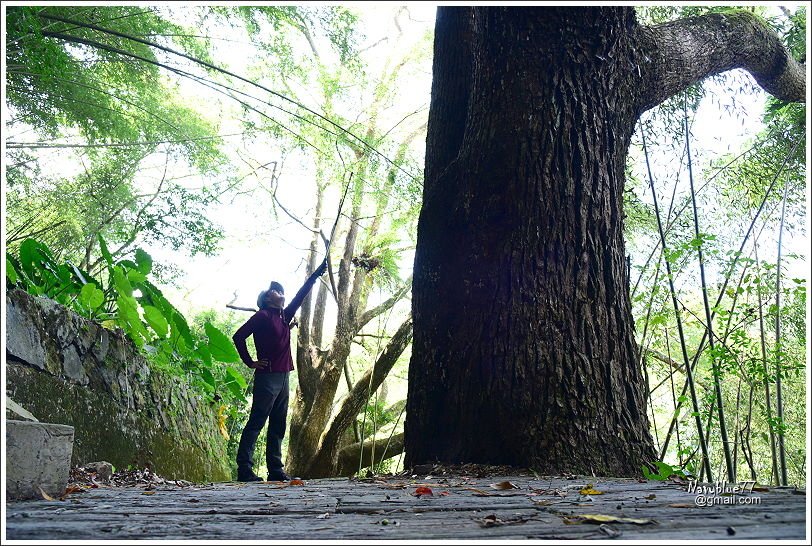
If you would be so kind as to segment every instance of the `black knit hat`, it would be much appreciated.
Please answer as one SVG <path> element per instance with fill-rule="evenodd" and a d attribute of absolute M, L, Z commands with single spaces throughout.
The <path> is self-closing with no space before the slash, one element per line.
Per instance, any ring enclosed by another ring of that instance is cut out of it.
<path fill-rule="evenodd" d="M 272 281 L 269 287 L 269 290 L 275 290 L 281 294 L 284 294 L 284 289 L 282 285 L 278 282 L 276 281 Z"/>

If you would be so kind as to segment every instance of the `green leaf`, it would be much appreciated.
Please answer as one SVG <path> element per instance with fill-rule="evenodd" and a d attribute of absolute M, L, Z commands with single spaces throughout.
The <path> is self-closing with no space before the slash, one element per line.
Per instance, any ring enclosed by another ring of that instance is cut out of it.
<path fill-rule="evenodd" d="M 73 264 L 71 262 L 67 262 L 67 265 L 70 267 L 73 274 L 81 283 L 83 286 L 89 283 L 88 276 L 81 270 Z"/>
<path fill-rule="evenodd" d="M 163 338 L 167 336 L 169 329 L 169 325 L 166 319 L 159 309 L 155 307 L 147 305 L 142 306 L 144 313 L 144 317 L 146 321 L 159 337 Z"/>
<path fill-rule="evenodd" d="M 160 310 L 169 323 L 171 331 L 171 338 L 177 341 L 177 348 L 180 354 L 195 346 L 195 340 L 187 323 L 183 315 L 165 298 L 160 290 L 154 285 L 148 281 L 144 281 L 140 287 L 143 294 L 142 298 L 145 303 L 152 304 Z"/>
<path fill-rule="evenodd" d="M 119 294 L 117 299 L 118 313 L 118 321 L 119 325 L 129 336 L 134 343 L 140 348 L 143 346 L 145 340 L 148 339 L 148 333 L 145 329 L 138 313 L 137 304 L 136 300 L 130 296 Z"/>
<path fill-rule="evenodd" d="M 19 261 L 22 270 L 34 284 L 41 286 L 54 285 L 56 280 L 56 271 L 58 267 L 49 248 L 41 242 L 29 238 L 22 242 L 19 249 Z"/>
<path fill-rule="evenodd" d="M 98 236 L 100 247 L 100 251 L 108 266 L 108 268 L 113 268 L 113 262 L 112 257 L 108 249 L 105 240 L 100 233 Z"/>
<path fill-rule="evenodd" d="M 658 470 L 659 475 L 666 478 L 672 474 L 675 470 L 668 464 L 660 461 L 656 461 L 654 463 Z"/>
<path fill-rule="evenodd" d="M 226 371 L 226 375 L 228 379 L 234 381 L 243 389 L 247 388 L 247 383 L 244 377 L 241 373 L 231 366 L 227 366 Z"/>
<path fill-rule="evenodd" d="M 209 340 L 208 347 L 212 357 L 220 362 L 233 363 L 237 363 L 241 361 L 238 353 L 231 339 L 229 338 L 209 322 L 206 322 L 204 326 L 206 334 Z"/>
<path fill-rule="evenodd" d="M 146 279 L 146 275 L 137 270 L 132 269 L 128 270 L 126 275 L 129 282 L 136 285 L 143 283 Z"/>
<path fill-rule="evenodd" d="M 112 270 L 113 276 L 113 283 L 118 293 L 124 296 L 131 297 L 133 293 L 133 289 L 123 270 L 120 266 L 113 266 Z"/>
<path fill-rule="evenodd" d="M 151 270 L 153 261 L 150 255 L 141 249 L 139 247 L 135 252 L 135 259 L 137 266 L 138 270 L 144 275 L 148 275 Z"/>
<path fill-rule="evenodd" d="M 197 355 L 201 358 L 206 367 L 210 367 L 212 364 L 212 357 L 210 351 L 206 345 L 201 345 L 196 348 L 195 353 Z"/>
<path fill-rule="evenodd" d="M 94 310 L 101 306 L 104 302 L 105 296 L 104 291 L 100 289 L 94 284 L 88 283 L 83 286 L 79 295 L 79 300 L 83 305 L 89 309 Z"/>
<path fill-rule="evenodd" d="M 6 262 L 6 275 L 8 282 L 12 284 L 16 284 L 19 278 L 15 268 L 14 269 L 13 263 L 7 253 Z"/>
<path fill-rule="evenodd" d="M 234 381 L 229 381 L 225 383 L 225 384 L 233 396 L 238 399 L 244 399 L 245 396 L 242 388 Z"/>
<path fill-rule="evenodd" d="M 59 264 L 56 270 L 56 273 L 59 281 L 65 285 L 69 285 L 73 284 L 73 275 L 71 270 L 65 264 Z"/>
<path fill-rule="evenodd" d="M 216 381 L 210 370 L 204 367 L 199 369 L 202 378 L 204 382 L 212 387 L 216 387 Z"/>

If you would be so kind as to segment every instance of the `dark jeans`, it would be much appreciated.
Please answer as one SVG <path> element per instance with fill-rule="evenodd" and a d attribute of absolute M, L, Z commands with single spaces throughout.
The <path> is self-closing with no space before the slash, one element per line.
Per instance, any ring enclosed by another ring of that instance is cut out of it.
<path fill-rule="evenodd" d="M 266 461 L 269 472 L 281 471 L 283 467 L 281 456 L 281 446 L 285 433 L 289 394 L 289 372 L 272 372 L 270 373 L 256 373 L 254 378 L 253 393 L 253 400 L 249 418 L 242 432 L 236 458 L 238 470 L 242 472 L 247 472 L 252 470 L 254 462 L 253 455 L 257 439 L 267 420 L 268 424 L 266 454 Z"/>

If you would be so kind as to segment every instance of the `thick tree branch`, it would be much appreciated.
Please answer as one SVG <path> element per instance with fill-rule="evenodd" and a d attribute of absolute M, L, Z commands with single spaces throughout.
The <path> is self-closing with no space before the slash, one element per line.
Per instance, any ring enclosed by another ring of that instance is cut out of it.
<path fill-rule="evenodd" d="M 338 476 L 348 476 L 357 471 L 359 467 L 359 460 L 363 447 L 363 458 L 360 465 L 361 469 L 373 465 L 372 456 L 374 452 L 377 462 L 397 456 L 404 450 L 404 433 L 400 433 L 390 437 L 385 437 L 366 441 L 362 444 L 358 443 L 350 445 L 341 450 L 338 455 Z M 385 459 L 379 458 L 385 455 Z"/>
<path fill-rule="evenodd" d="M 356 383 L 343 402 L 341 407 L 324 434 L 322 438 L 317 452 L 311 461 L 307 475 L 314 477 L 321 473 L 326 475 L 329 468 L 333 463 L 339 440 L 343 432 L 349 428 L 354 420 L 366 403 L 368 394 L 377 390 L 412 339 L 412 321 L 410 316 L 403 322 L 376 361 L 372 368 L 365 373 Z"/>
<path fill-rule="evenodd" d="M 390 309 L 407 294 L 411 291 L 412 277 L 409 277 L 399 289 L 389 298 L 377 306 L 362 313 L 358 319 L 355 326 L 356 332 L 360 331 L 367 323 L 384 312 Z"/>
<path fill-rule="evenodd" d="M 805 67 L 793 59 L 778 37 L 761 18 L 749 12 L 742 11 L 728 14 L 715 13 L 697 17 L 691 17 L 651 27 L 641 27 L 640 40 L 642 48 L 639 62 L 640 80 L 644 90 L 638 101 L 639 113 L 647 110 L 704 78 L 732 69 L 741 68 L 749 72 L 764 90 L 779 99 L 791 102 L 804 102 L 806 94 Z"/>

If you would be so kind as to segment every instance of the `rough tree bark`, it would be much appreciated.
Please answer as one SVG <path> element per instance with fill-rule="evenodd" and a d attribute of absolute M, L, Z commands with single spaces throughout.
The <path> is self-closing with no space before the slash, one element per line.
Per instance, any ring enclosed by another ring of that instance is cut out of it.
<path fill-rule="evenodd" d="M 643 464 L 655 457 L 645 409 L 644 386 L 635 342 L 624 247 L 622 199 L 625 159 L 635 124 L 642 112 L 704 77 L 735 67 L 748 68 L 768 91 L 788 100 L 802 100 L 806 90 L 802 74 L 778 41 L 751 14 L 701 16 L 647 29 L 637 24 L 632 7 L 440 7 L 437 14 L 432 98 L 429 116 L 423 208 L 419 220 L 413 284 L 414 342 L 410 365 L 405 440 L 407 466 L 431 462 L 475 462 L 528 466 L 545 473 L 568 472 L 626 476 L 638 475 Z"/>

